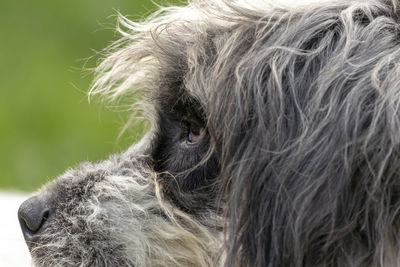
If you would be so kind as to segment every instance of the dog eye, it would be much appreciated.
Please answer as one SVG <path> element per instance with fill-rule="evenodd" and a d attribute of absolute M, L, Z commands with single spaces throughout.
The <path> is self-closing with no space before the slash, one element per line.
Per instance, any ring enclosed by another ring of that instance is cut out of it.
<path fill-rule="evenodd" d="M 181 123 L 181 139 L 187 143 L 190 144 L 194 144 L 198 143 L 204 138 L 206 134 L 206 130 L 198 124 L 194 122 L 186 121 L 188 120 L 183 120 Z"/>

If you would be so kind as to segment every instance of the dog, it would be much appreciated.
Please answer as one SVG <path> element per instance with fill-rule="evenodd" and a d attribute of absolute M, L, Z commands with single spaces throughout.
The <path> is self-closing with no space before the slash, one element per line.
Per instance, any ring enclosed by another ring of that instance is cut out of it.
<path fill-rule="evenodd" d="M 400 266 L 400 10 L 398 1 L 380 0 L 315 2 L 294 7 L 269 1 L 192 0 L 186 6 L 162 8 L 143 22 L 133 22 L 121 16 L 118 29 L 123 37 L 110 46 L 98 67 L 90 94 L 135 103 L 140 98 L 144 104 L 141 109 L 151 125 L 142 139 L 127 150 L 98 163 L 83 163 L 46 185 L 19 207 L 18 218 L 35 266 L 297 266 L 325 267 L 330 266 Z"/>

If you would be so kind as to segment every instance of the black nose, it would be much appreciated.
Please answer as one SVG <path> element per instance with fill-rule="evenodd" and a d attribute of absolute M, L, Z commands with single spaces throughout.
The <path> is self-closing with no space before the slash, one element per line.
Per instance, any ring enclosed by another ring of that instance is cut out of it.
<path fill-rule="evenodd" d="M 47 200 L 38 196 L 34 196 L 23 202 L 19 208 L 18 213 L 18 217 L 24 236 L 26 240 L 30 240 L 39 232 L 44 229 L 46 223 L 50 218 L 52 214 L 52 209 L 48 207 Z"/>

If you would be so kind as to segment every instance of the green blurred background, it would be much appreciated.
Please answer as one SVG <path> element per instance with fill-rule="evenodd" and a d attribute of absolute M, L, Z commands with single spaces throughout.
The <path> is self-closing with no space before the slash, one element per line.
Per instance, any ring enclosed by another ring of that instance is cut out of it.
<path fill-rule="evenodd" d="M 117 11 L 137 21 L 156 9 L 155 4 L 148 0 L 73 0 L 65 1 L 43 0 L 34 1 L 28 0 L 0 2 L 0 183 L 0 189 L 8 189 L 24 191 L 32 191 L 69 168 L 84 160 L 95 161 L 105 158 L 108 154 L 125 149 L 142 134 L 141 130 L 125 133 L 120 140 L 117 137 L 127 117 L 127 112 L 117 113 L 96 101 L 89 103 L 86 95 L 92 76 L 83 70 L 86 60 L 118 37 L 115 31 Z M 85 67 L 94 67 L 97 58 L 92 58 Z"/>

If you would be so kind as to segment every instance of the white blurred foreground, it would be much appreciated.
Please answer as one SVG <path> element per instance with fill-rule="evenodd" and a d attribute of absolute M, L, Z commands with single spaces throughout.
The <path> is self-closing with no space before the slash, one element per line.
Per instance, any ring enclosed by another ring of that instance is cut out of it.
<path fill-rule="evenodd" d="M 27 267 L 31 266 L 31 260 L 29 252 L 22 235 L 17 216 L 17 212 L 20 204 L 30 196 L 18 193 L 0 192 L 0 211 L 1 209 L 0 218 L 0 267 Z"/>

